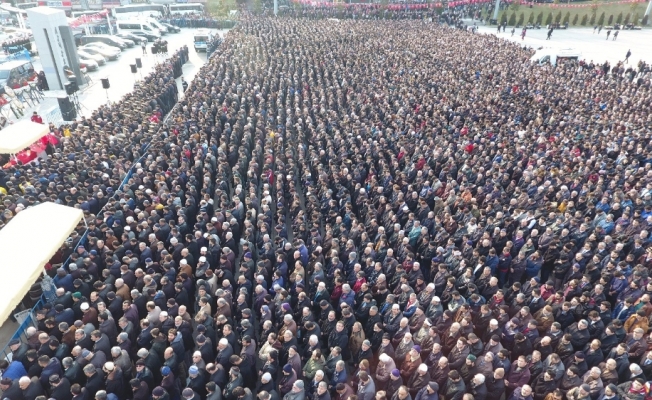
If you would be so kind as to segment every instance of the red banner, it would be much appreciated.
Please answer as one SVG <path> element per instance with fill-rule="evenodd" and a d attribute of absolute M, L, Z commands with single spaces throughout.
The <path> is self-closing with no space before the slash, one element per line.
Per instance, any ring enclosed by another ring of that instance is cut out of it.
<path fill-rule="evenodd" d="M 95 14 L 87 15 L 83 15 L 75 19 L 68 24 L 73 28 L 79 27 L 79 26 L 100 21 L 105 19 L 108 14 L 108 10 L 103 10 Z"/>

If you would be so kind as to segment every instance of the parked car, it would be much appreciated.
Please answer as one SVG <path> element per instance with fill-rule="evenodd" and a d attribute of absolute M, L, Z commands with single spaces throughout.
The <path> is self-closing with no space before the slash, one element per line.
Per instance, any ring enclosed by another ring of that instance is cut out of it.
<path fill-rule="evenodd" d="M 130 31 L 131 34 L 147 38 L 149 42 L 150 41 L 153 41 L 160 38 L 160 34 L 150 32 L 146 32 L 141 30 L 133 30 L 135 31 Z"/>
<path fill-rule="evenodd" d="M 85 59 L 80 57 L 80 68 L 86 68 L 87 71 L 94 71 L 98 69 L 99 67 L 97 62 L 91 59 Z"/>
<path fill-rule="evenodd" d="M 104 47 L 96 44 L 89 44 L 81 48 L 82 50 L 91 54 L 99 54 L 103 56 L 109 60 L 117 60 L 120 54 L 120 50 L 109 46 Z"/>
<path fill-rule="evenodd" d="M 135 41 L 127 38 L 123 38 L 116 35 L 114 35 L 116 39 L 118 39 L 124 42 L 129 48 L 134 47 L 135 43 Z"/>
<path fill-rule="evenodd" d="M 78 52 L 80 59 L 82 58 L 90 60 L 94 60 L 97 64 L 101 66 L 106 64 L 106 58 L 101 54 L 92 54 L 85 49 L 79 49 Z"/>
<path fill-rule="evenodd" d="M 182 30 L 180 28 L 174 25 L 168 23 L 160 22 L 158 22 L 162 25 L 167 28 L 169 33 L 178 33 Z"/>
<path fill-rule="evenodd" d="M 4 88 L 4 86 L 8 86 L 12 88 L 18 88 L 24 86 L 29 81 L 34 81 L 37 77 L 33 66 L 30 61 L 22 60 L 13 60 L 15 61 L 10 61 L 0 64 L 0 88 Z"/>
<path fill-rule="evenodd" d="M 120 39 L 111 35 L 89 35 L 81 37 L 81 44 L 86 45 L 91 43 L 95 43 L 99 42 L 108 45 L 116 47 L 120 49 L 124 49 L 128 47 L 126 43 L 125 43 Z"/>
<path fill-rule="evenodd" d="M 130 40 L 136 43 L 142 43 L 143 41 L 148 42 L 147 38 L 143 36 L 139 36 L 128 32 L 121 32 L 114 35 L 121 38 Z"/>

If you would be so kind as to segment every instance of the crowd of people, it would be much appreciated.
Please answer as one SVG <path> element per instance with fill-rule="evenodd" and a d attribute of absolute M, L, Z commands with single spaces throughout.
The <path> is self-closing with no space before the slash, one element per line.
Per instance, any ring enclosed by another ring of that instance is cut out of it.
<path fill-rule="evenodd" d="M 136 93 L 76 124 L 45 164 L 13 168 L 1 178 L 3 223 L 31 204 L 49 200 L 83 209 L 89 235 L 74 232 L 52 263 L 71 260 L 53 271 L 57 297 L 39 311 L 25 341 L 11 341 L 12 362 L 0 361 L 2 396 L 11 400 L 60 399 L 395 400 L 646 400 L 652 375 L 651 295 L 652 155 L 649 73 L 644 64 L 607 68 L 591 63 L 561 62 L 555 67 L 530 64 L 531 51 L 490 35 L 479 35 L 421 20 L 375 21 L 256 17 L 245 15 L 199 72 L 164 124 L 162 118 L 170 108 L 154 98 L 175 87 L 170 64 L 159 68 Z"/>

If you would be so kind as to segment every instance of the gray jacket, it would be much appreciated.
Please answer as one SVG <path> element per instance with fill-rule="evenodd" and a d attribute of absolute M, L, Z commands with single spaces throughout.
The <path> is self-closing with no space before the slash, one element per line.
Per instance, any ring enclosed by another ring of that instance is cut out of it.
<path fill-rule="evenodd" d="M 358 386 L 358 390 L 357 392 L 358 400 L 373 400 L 375 396 L 375 391 L 376 393 L 374 381 L 369 377 L 368 381 L 365 385 L 361 380 Z"/>

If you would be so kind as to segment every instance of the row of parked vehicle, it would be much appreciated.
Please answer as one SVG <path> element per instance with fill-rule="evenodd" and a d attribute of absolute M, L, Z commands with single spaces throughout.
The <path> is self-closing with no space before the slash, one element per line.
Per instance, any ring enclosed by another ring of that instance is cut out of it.
<path fill-rule="evenodd" d="M 180 28 L 171 24 L 163 23 L 158 23 L 167 29 L 167 31 L 160 30 L 160 32 L 132 31 L 126 31 L 122 30 L 118 33 L 114 35 L 90 35 L 77 38 L 78 46 L 77 50 L 80 62 L 80 67 L 84 68 L 88 71 L 93 71 L 110 61 L 118 60 L 122 51 L 128 48 L 136 47 L 161 38 L 161 34 L 174 33 L 180 32 Z"/>

